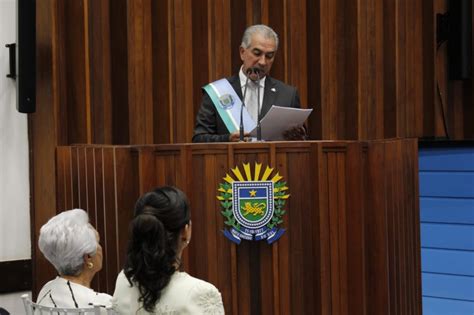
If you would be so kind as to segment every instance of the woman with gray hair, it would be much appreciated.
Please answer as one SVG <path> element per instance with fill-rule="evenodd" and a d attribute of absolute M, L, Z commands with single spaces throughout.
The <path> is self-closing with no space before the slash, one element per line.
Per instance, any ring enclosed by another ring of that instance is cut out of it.
<path fill-rule="evenodd" d="M 89 287 L 94 276 L 102 267 L 102 248 L 99 242 L 99 234 L 89 222 L 89 217 L 83 209 L 74 209 L 60 213 L 52 218 L 40 229 L 39 248 L 48 261 L 54 266 L 59 275 L 54 279 L 45 284 L 39 293 L 37 303 L 41 305 L 53 307 L 78 308 L 100 305 L 106 307 L 111 305 L 111 296 L 107 294 L 97 293 Z"/>

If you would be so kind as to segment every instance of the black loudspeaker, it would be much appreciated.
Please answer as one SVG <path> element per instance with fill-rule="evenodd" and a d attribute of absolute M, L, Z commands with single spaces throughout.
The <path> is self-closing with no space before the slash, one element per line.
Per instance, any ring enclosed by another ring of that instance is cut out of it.
<path fill-rule="evenodd" d="M 449 78 L 452 80 L 461 80 L 470 79 L 472 75 L 472 0 L 450 0 L 449 3 L 448 13 L 449 17 L 449 32 L 447 40 L 448 50 Z"/>
<path fill-rule="evenodd" d="M 17 110 L 22 113 L 33 113 L 36 109 L 36 0 L 17 0 L 17 32 L 16 55 L 16 71 L 17 93 Z"/>

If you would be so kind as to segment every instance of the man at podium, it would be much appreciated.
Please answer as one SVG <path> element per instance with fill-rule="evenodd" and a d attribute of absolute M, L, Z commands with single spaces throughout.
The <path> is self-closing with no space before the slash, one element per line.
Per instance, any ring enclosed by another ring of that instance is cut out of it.
<path fill-rule="evenodd" d="M 270 71 L 278 48 L 278 36 L 273 29 L 265 25 L 252 25 L 245 30 L 240 47 L 240 56 L 243 63 L 238 73 L 231 77 L 210 83 L 203 88 L 203 96 L 200 109 L 197 115 L 192 142 L 226 142 L 249 141 L 250 137 L 249 131 L 255 128 L 273 105 L 287 107 L 300 108 L 300 99 L 297 89 L 269 76 Z M 283 134 L 286 140 L 303 140 L 306 134 L 304 126 L 297 126 L 288 130 Z M 240 129 L 246 130 L 242 137 Z"/>

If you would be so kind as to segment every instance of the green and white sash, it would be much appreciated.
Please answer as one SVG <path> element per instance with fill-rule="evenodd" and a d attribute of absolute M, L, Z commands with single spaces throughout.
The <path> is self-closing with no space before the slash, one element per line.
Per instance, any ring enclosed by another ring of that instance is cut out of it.
<path fill-rule="evenodd" d="M 240 113 L 242 105 L 242 101 L 237 94 L 227 79 L 224 78 L 213 82 L 203 87 L 203 88 L 211 99 L 225 125 L 230 133 L 238 131 L 240 127 Z M 256 128 L 256 124 L 251 117 L 245 107 L 243 109 L 243 116 L 244 132 L 250 132 Z"/>

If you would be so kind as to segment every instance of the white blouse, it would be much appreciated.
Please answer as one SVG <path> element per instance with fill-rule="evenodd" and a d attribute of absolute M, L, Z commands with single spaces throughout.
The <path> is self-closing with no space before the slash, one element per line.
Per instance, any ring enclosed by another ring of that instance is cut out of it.
<path fill-rule="evenodd" d="M 105 307 L 111 306 L 111 296 L 104 293 L 98 293 L 91 289 L 76 283 L 71 282 L 61 277 L 57 277 L 45 284 L 38 295 L 37 302 L 38 304 L 50 307 L 78 308 L 91 307 L 94 305 L 99 305 Z"/>
<path fill-rule="evenodd" d="M 131 286 L 122 270 L 118 276 L 112 302 L 114 310 L 120 314 L 134 314 L 138 315 L 151 314 L 197 314 L 224 314 L 224 310 L 221 295 L 215 286 L 209 283 L 191 276 L 184 272 L 176 272 L 172 275 L 169 283 L 161 293 L 161 296 L 155 307 L 155 312 L 151 313 L 147 312 L 139 301 L 139 291 L 136 285 Z"/>

